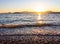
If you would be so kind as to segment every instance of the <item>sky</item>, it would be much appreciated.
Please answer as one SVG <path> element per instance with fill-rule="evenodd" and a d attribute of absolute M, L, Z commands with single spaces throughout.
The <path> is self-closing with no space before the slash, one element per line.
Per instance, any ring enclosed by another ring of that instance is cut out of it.
<path fill-rule="evenodd" d="M 15 12 L 28 11 L 39 11 L 40 8 L 40 11 L 51 11 L 60 12 L 60 0 L 0 0 L 0 13 L 5 12 Z"/>

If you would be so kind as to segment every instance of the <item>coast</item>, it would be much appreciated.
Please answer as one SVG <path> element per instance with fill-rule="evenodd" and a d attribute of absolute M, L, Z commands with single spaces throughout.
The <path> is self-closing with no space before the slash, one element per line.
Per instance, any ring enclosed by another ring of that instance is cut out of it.
<path fill-rule="evenodd" d="M 37 23 L 35 24 L 0 24 L 0 28 L 12 28 L 23 27 L 36 27 L 47 26 L 60 26 L 59 24 L 55 25 L 57 24 L 51 24 L 53 23 L 47 24 L 46 23 L 42 24 Z"/>

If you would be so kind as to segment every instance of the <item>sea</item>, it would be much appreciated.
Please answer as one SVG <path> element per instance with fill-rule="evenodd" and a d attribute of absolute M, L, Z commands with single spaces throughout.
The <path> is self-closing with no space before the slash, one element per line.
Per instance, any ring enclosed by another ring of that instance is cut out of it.
<path fill-rule="evenodd" d="M 23 27 L 9 28 L 0 28 L 0 35 L 8 35 L 21 34 L 44 34 L 42 35 L 47 34 L 52 34 L 50 35 L 54 34 L 52 35 L 59 34 L 60 34 L 60 14 L 0 14 L 0 25 L 4 24 L 5 25 L 28 25 L 37 24 L 38 22 L 39 25 L 44 23 L 45 24 L 51 24 L 51 26 L 40 26 L 34 27 L 36 26 L 31 26 L 29 27 L 30 26 Z M 52 25 L 53 24 L 55 25 Z"/>
<path fill-rule="evenodd" d="M 2 25 L 2 27 L 0 27 L 0 42 L 1 44 L 35 44 L 35 43 L 38 44 L 39 43 L 39 44 L 44 44 L 47 43 L 48 44 L 50 43 L 50 44 L 60 44 L 60 14 L 0 14 L 0 26 Z M 12 25 L 22 25 L 22 27 L 21 26 L 18 26 L 18 27 L 12 27 L 11 29 L 10 27 L 3 27 L 4 26 L 8 25 L 8 26 L 12 26 Z M 37 26 L 35 24 L 39 24 Z M 25 25 L 27 25 L 26 27 Z M 45 25 L 45 24 L 47 24 Z M 48 25 L 49 24 L 49 25 Z M 23 25 L 24 25 L 24 26 Z M 39 26 L 40 25 L 40 26 Z"/>

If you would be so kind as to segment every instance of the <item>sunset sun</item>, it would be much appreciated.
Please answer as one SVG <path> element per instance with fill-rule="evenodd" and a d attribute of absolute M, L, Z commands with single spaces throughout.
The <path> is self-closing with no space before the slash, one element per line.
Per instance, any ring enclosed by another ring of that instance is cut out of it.
<path fill-rule="evenodd" d="M 37 12 L 44 12 L 45 10 L 45 8 L 43 7 L 38 7 L 40 6 L 34 8 L 36 9 L 33 9 Z"/>

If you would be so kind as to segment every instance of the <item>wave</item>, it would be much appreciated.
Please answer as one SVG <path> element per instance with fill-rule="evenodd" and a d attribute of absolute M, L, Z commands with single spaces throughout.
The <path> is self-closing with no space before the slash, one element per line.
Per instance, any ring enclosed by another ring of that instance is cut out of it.
<path fill-rule="evenodd" d="M 51 23 L 47 24 L 46 23 L 42 24 L 37 23 L 35 24 L 0 24 L 0 28 L 12 28 L 23 27 L 36 27 L 47 26 L 60 26 L 60 24 L 55 24 Z"/>
<path fill-rule="evenodd" d="M 7 34 L 3 35 L 5 34 L 1 35 L 0 36 L 60 36 L 60 34 L 48 34 L 50 33 L 46 34 L 42 34 L 38 33 L 40 34 Z"/>

